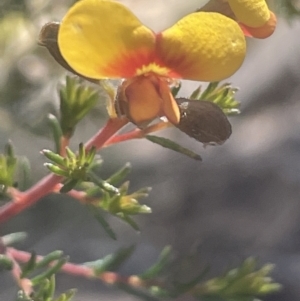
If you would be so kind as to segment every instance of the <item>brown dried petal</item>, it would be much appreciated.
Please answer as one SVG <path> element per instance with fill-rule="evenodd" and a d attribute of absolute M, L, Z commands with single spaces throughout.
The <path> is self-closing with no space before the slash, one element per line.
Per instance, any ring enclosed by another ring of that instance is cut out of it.
<path fill-rule="evenodd" d="M 85 77 L 79 74 L 72 68 L 69 65 L 62 56 L 57 42 L 58 34 L 60 23 L 58 22 L 49 22 L 43 26 L 40 32 L 38 40 L 38 44 L 47 48 L 49 52 L 58 63 L 67 70 L 74 74 L 75 74 L 89 81 L 94 83 L 98 83 L 98 80 L 97 80 L 90 78 Z"/>

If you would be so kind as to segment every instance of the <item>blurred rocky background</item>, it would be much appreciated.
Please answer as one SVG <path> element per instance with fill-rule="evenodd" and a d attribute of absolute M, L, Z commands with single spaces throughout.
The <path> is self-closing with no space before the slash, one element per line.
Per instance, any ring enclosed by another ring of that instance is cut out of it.
<path fill-rule="evenodd" d="M 153 187 L 150 197 L 144 201 L 153 209 L 153 214 L 137 218 L 142 233 L 136 233 L 126 225 L 112 218 L 110 222 L 118 235 L 118 241 L 112 241 L 85 209 L 77 201 L 59 196 L 46 197 L 36 205 L 0 227 L 0 235 L 25 230 L 30 237 L 18 247 L 28 251 L 34 250 L 41 255 L 59 248 L 69 255 L 74 263 L 94 260 L 115 251 L 120 247 L 136 244 L 136 253 L 122 269 L 123 274 L 140 273 L 153 263 L 164 246 L 171 244 L 180 257 L 192 251 L 196 254 L 193 269 L 201 269 L 209 264 L 212 276 L 235 266 L 250 255 L 256 256 L 262 263 L 271 262 L 276 264 L 274 278 L 284 286 L 282 292 L 264 299 L 271 301 L 299 300 L 300 292 L 300 60 L 300 18 L 289 21 L 280 19 L 277 31 L 268 40 L 248 40 L 248 55 L 243 67 L 228 81 L 240 88 L 236 98 L 241 101 L 241 115 L 230 119 L 234 133 L 224 145 L 206 148 L 176 130 L 169 130 L 166 134 L 201 154 L 204 162 L 200 163 L 145 141 L 131 141 L 100 151 L 104 160 L 103 173 L 104 177 L 129 161 L 133 164 L 133 171 L 130 177 L 132 188 L 147 186 Z M 48 21 L 59 20 L 71 4 L 70 0 L 1 0 L 0 8 L 0 150 L 10 138 L 18 155 L 28 156 L 32 169 L 32 184 L 47 173 L 39 150 L 52 147 L 46 114 L 58 112 L 57 84 L 63 79 L 65 72 L 50 56 L 45 49 L 37 46 L 37 36 L 42 25 Z M 201 6 L 206 1 L 148 0 L 124 0 L 146 24 L 156 30 L 165 28 L 184 15 Z M 105 287 L 98 282 L 78 279 L 62 275 L 58 277 L 58 289 L 64 290 L 78 286 L 79 292 L 75 300 L 118 300 L 127 301 L 136 299 L 117 290 Z M 78 127 L 74 138 L 73 145 L 86 140 L 103 125 L 105 119 L 104 100 Z M 0 301 L 14 301 L 17 289 L 9 274 L 0 273 Z M 199 83 L 185 82 L 179 96 L 188 96 Z"/>

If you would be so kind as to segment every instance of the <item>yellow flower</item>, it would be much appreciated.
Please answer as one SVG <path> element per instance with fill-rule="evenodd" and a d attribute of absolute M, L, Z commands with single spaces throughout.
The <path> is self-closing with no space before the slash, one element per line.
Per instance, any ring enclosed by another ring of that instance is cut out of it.
<path fill-rule="evenodd" d="M 230 6 L 237 19 L 240 23 L 240 25 L 246 35 L 258 38 L 266 38 L 270 36 L 274 31 L 276 27 L 277 20 L 275 15 L 268 7 L 265 0 L 227 0 Z"/>
<path fill-rule="evenodd" d="M 166 116 L 168 120 L 174 124 L 178 124 L 180 117 L 180 112 L 178 106 L 171 93 L 169 86 L 177 79 L 184 79 L 202 81 L 219 81 L 232 75 L 241 65 L 244 59 L 246 48 L 244 34 L 236 21 L 217 13 L 198 12 L 187 15 L 171 27 L 157 34 L 142 24 L 136 16 L 122 4 L 109 0 L 81 0 L 71 8 L 61 22 L 58 35 L 58 45 L 62 55 L 68 64 L 78 73 L 86 77 L 97 79 L 112 78 L 126 78 L 119 90 L 118 100 L 123 104 L 123 109 L 130 120 L 139 126 L 149 123 L 156 117 Z"/>

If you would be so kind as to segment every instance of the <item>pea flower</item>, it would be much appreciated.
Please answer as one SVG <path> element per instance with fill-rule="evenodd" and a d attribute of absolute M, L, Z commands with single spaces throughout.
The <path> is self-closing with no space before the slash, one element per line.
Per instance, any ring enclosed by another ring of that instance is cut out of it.
<path fill-rule="evenodd" d="M 277 22 L 275 14 L 269 10 L 265 0 L 228 0 L 228 3 L 240 25 L 244 33 L 248 36 L 259 38 L 266 38 L 270 36 L 274 31 L 276 27 L 276 22 Z"/>
<path fill-rule="evenodd" d="M 277 20 L 275 14 L 271 11 L 269 9 L 265 0 L 210 0 L 207 4 L 202 7 L 199 11 L 211 11 L 218 12 L 227 16 L 237 21 L 246 36 L 251 37 L 263 39 L 268 37 L 274 33 L 276 26 Z"/>
<path fill-rule="evenodd" d="M 219 81 L 232 75 L 241 65 L 244 59 L 246 47 L 244 35 L 237 22 L 219 13 L 207 12 L 197 12 L 187 15 L 171 27 L 159 33 L 155 33 L 140 22 L 138 18 L 127 8 L 120 3 L 109 0 L 80 0 L 67 13 L 60 24 L 58 34 L 58 47 L 63 57 L 70 67 L 83 76 L 94 79 L 117 78 L 124 78 L 117 97 L 118 102 L 122 104 L 122 112 L 135 124 L 139 126 L 145 126 L 155 118 L 164 116 L 172 123 L 176 125 L 180 120 L 180 110 L 169 88 L 177 79 L 184 79 L 200 81 Z"/>

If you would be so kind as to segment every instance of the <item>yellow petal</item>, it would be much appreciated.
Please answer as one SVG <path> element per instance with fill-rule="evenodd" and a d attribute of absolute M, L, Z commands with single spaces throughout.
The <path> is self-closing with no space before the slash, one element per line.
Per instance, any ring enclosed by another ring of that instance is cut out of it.
<path fill-rule="evenodd" d="M 270 18 L 270 12 L 267 5 L 265 0 L 228 0 L 228 2 L 232 10 L 239 21 L 248 26 L 253 27 L 260 27 L 264 25 Z"/>
<path fill-rule="evenodd" d="M 228 77 L 234 73 L 241 65 L 245 56 L 246 47 L 244 35 L 237 23 L 229 18 L 217 13 L 198 12 L 189 15 L 180 20 L 173 26 L 157 35 L 157 50 L 161 60 L 166 66 L 183 78 L 192 80 L 209 81 L 217 81 Z"/>
<path fill-rule="evenodd" d="M 155 45 L 155 34 L 141 23 L 127 8 L 120 3 L 108 0 L 81 0 L 74 5 L 68 12 L 61 23 L 58 36 L 58 44 L 63 57 L 75 71 L 87 77 L 99 79 L 104 78 L 109 78 L 132 77 L 136 72 L 136 70 L 153 61 Z"/>
<path fill-rule="evenodd" d="M 259 27 L 251 27 L 247 26 L 242 23 L 240 23 L 240 25 L 245 35 L 248 36 L 257 38 L 262 39 L 269 37 L 271 35 L 272 35 L 276 28 L 277 20 L 276 15 L 272 12 L 270 10 L 270 18 L 263 26 Z"/>

